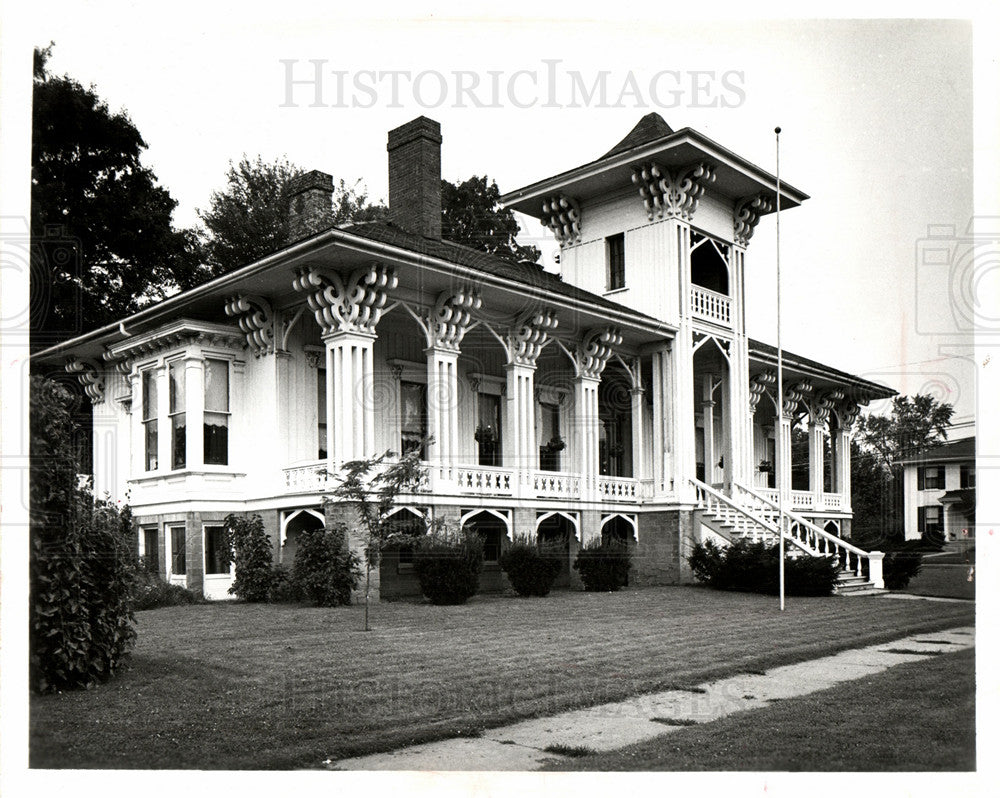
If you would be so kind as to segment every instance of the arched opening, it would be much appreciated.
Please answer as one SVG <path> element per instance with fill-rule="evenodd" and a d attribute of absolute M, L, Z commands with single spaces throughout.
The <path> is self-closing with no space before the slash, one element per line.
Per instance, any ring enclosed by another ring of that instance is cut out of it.
<path fill-rule="evenodd" d="M 484 552 L 484 561 L 483 570 L 480 576 L 480 592 L 499 592 L 505 588 L 505 581 L 499 565 L 500 556 L 507 546 L 509 541 L 510 522 L 508 517 L 498 511 L 482 510 L 469 512 L 462 519 L 462 530 L 473 531 L 479 535 L 483 542 Z"/>
<path fill-rule="evenodd" d="M 635 549 L 638 544 L 635 533 L 635 527 L 629 520 L 619 514 L 606 519 L 601 529 L 602 543 L 612 542 L 626 545 L 634 555 Z M 628 575 L 626 575 L 625 586 L 629 584 Z"/>
<path fill-rule="evenodd" d="M 729 295 L 729 271 L 728 266 L 729 246 L 692 231 L 692 247 L 690 253 L 691 271 L 690 276 L 692 284 L 699 286 L 724 295 Z"/>
<path fill-rule="evenodd" d="M 695 474 L 697 479 L 716 487 L 721 487 L 731 480 L 732 457 L 731 452 L 729 384 L 730 374 L 729 361 L 719 342 L 710 336 L 699 343 L 693 357 L 693 379 L 695 442 Z"/>
<path fill-rule="evenodd" d="M 302 509 L 290 512 L 284 520 L 284 534 L 279 559 L 280 563 L 289 568 L 293 566 L 300 536 L 304 533 L 322 529 L 325 525 L 325 521 L 318 511 Z"/>
<path fill-rule="evenodd" d="M 554 587 L 570 587 L 572 543 L 576 541 L 576 525 L 565 515 L 558 512 L 541 516 L 537 526 L 536 535 L 539 546 L 548 549 L 560 561 L 560 569 L 553 584 Z"/>

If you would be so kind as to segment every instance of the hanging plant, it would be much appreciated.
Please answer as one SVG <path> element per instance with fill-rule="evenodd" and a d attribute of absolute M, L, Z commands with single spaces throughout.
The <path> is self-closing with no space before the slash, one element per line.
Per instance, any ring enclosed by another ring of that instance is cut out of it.
<path fill-rule="evenodd" d="M 758 471 L 761 473 L 773 473 L 773 465 L 770 461 L 766 460 L 762 460 L 758 466 Z"/>
<path fill-rule="evenodd" d="M 492 425 L 479 425 L 476 429 L 474 437 L 477 442 L 485 444 L 495 444 L 497 437 L 496 431 Z"/>
<path fill-rule="evenodd" d="M 566 448 L 566 443 L 560 436 L 555 436 L 548 441 L 548 443 L 544 446 L 552 453 L 559 452 Z"/>

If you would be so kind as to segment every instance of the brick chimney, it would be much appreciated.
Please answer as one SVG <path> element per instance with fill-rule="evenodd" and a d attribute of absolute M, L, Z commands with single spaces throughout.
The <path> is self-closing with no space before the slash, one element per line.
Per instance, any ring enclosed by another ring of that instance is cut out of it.
<path fill-rule="evenodd" d="M 437 239 L 441 239 L 441 171 L 440 148 L 442 140 L 439 122 L 422 116 L 388 132 L 389 219 L 396 225 L 409 232 Z"/>
<path fill-rule="evenodd" d="M 331 175 L 314 170 L 294 178 L 289 187 L 289 243 L 311 236 L 333 226 L 333 209 L 332 205 L 333 179 Z"/>

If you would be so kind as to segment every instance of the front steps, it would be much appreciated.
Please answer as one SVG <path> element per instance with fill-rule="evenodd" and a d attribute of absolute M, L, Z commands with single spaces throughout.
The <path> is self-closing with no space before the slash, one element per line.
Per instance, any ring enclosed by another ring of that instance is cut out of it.
<path fill-rule="evenodd" d="M 888 592 L 885 588 L 876 588 L 863 576 L 859 577 L 855 573 L 841 569 L 834 587 L 834 594 L 840 596 L 848 596 L 852 597 L 878 595 Z"/>

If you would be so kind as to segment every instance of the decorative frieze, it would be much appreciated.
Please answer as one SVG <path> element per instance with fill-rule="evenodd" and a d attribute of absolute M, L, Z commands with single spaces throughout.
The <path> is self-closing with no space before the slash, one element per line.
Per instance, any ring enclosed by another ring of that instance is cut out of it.
<path fill-rule="evenodd" d="M 311 267 L 298 270 L 292 285 L 295 290 L 306 294 L 307 302 L 324 334 L 340 332 L 359 332 L 373 334 L 388 302 L 388 292 L 396 288 L 398 281 L 395 269 L 380 263 L 373 263 L 369 266 L 356 270 L 346 282 L 337 273 Z"/>
<path fill-rule="evenodd" d="M 477 290 L 468 288 L 455 292 L 444 292 L 438 298 L 434 306 L 428 313 L 426 330 L 428 341 L 428 347 L 441 348 L 457 352 L 466 333 L 472 325 L 473 312 L 478 310 L 482 304 L 481 293 Z"/>
<path fill-rule="evenodd" d="M 772 200 L 761 194 L 738 200 L 734 209 L 734 239 L 737 244 L 743 247 L 747 246 L 761 217 L 773 209 Z"/>
<path fill-rule="evenodd" d="M 692 219 L 697 209 L 698 202 L 705 192 L 706 185 L 715 181 L 715 170 L 713 166 L 703 163 L 683 168 L 673 173 L 656 163 L 652 162 L 641 167 L 633 169 L 632 180 L 638 189 L 649 219 L 679 217 L 686 220 Z"/>
<path fill-rule="evenodd" d="M 238 325 L 245 336 L 247 345 L 256 357 L 274 352 L 274 317 L 270 303 L 263 297 L 252 295 L 239 295 L 228 299 L 224 308 L 227 316 L 236 318 Z"/>
<path fill-rule="evenodd" d="M 581 237 L 581 216 L 579 206 L 575 200 L 564 195 L 558 195 L 543 201 L 542 210 L 544 215 L 543 222 L 553 233 L 561 246 L 578 242 Z"/>
<path fill-rule="evenodd" d="M 244 336 L 230 327 L 212 323 L 184 319 L 148 334 L 134 337 L 110 346 L 104 355 L 104 360 L 116 362 L 116 367 L 123 373 L 129 373 L 135 361 L 194 344 L 231 349 L 240 349 L 245 343 Z"/>
<path fill-rule="evenodd" d="M 66 362 L 65 369 L 68 373 L 75 374 L 85 393 L 90 399 L 93 404 L 101 404 L 104 400 L 104 383 L 102 370 L 99 364 L 88 358 L 71 357 Z"/>
<path fill-rule="evenodd" d="M 608 361 L 614 353 L 614 348 L 621 345 L 623 337 L 620 329 L 615 327 L 607 327 L 588 332 L 581 341 L 574 352 L 574 361 L 577 377 L 584 377 L 592 379 L 600 379 Z"/>
<path fill-rule="evenodd" d="M 756 374 L 751 378 L 749 386 L 749 403 L 750 415 L 753 416 L 761 398 L 767 391 L 768 387 L 776 384 L 776 374 L 772 371 L 767 371 Z"/>
<path fill-rule="evenodd" d="M 549 341 L 549 337 L 559 324 L 553 309 L 547 308 L 528 311 L 518 317 L 506 338 L 508 364 L 534 366 L 538 356 Z"/>

